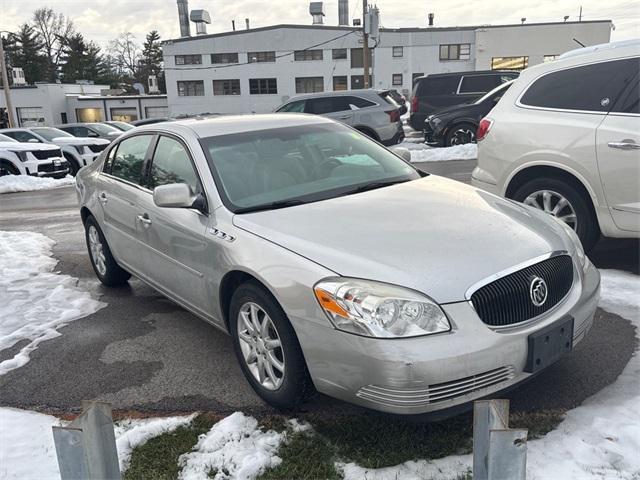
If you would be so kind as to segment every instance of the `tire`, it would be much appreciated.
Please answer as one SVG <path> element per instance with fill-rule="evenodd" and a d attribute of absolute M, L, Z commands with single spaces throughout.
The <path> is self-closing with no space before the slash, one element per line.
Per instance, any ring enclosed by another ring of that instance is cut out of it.
<path fill-rule="evenodd" d="M 0 176 L 11 175 L 20 175 L 20 172 L 17 167 L 15 167 L 12 163 L 5 161 L 0 161 Z"/>
<path fill-rule="evenodd" d="M 63 152 L 63 154 L 65 158 L 68 162 L 70 166 L 70 174 L 75 177 L 81 167 L 77 160 L 71 155 L 65 152 Z"/>
<path fill-rule="evenodd" d="M 477 127 L 475 125 L 468 123 L 460 123 L 451 127 L 447 132 L 445 139 L 445 146 L 449 146 L 460 145 L 468 143 L 475 143 Z"/>
<path fill-rule="evenodd" d="M 117 286 L 122 285 L 128 281 L 131 276 L 131 274 L 119 266 L 112 255 L 103 233 L 94 217 L 90 215 L 85 221 L 85 237 L 91 263 L 95 273 L 101 283 L 107 286 Z M 96 235 L 100 243 L 100 250 L 102 257 L 98 260 L 98 255 L 96 250 L 92 250 L 92 235 Z"/>
<path fill-rule="evenodd" d="M 526 203 L 528 199 L 538 192 L 545 191 L 551 192 L 551 208 L 555 207 L 559 203 L 554 200 L 553 194 L 557 194 L 567 200 L 569 204 L 567 208 L 560 211 L 556 216 L 560 218 L 569 214 L 571 208 L 575 212 L 576 222 L 575 224 L 568 223 L 576 232 L 582 243 L 584 249 L 588 252 L 594 247 L 600 236 L 600 231 L 598 222 L 589 199 L 585 197 L 584 193 L 570 183 L 556 178 L 543 177 L 531 180 L 522 185 L 514 194 L 512 198 L 520 202 Z M 537 208 L 544 210 L 537 201 Z"/>
<path fill-rule="evenodd" d="M 303 354 L 294 330 L 280 305 L 267 290 L 256 282 L 250 281 L 240 285 L 231 296 L 229 325 L 235 352 L 243 372 L 254 391 L 268 404 L 279 409 L 295 409 L 314 394 L 315 390 L 307 369 Z M 262 349 L 256 341 L 253 348 L 247 341 L 240 338 L 241 332 L 244 339 L 251 337 L 251 331 L 246 328 L 247 324 L 241 317 L 241 312 L 246 312 L 251 319 L 251 306 L 258 307 L 258 321 L 262 320 L 262 326 L 270 319 L 273 328 L 268 328 L 268 335 L 262 335 L 255 329 L 258 338 L 263 341 Z M 264 385 L 258 377 L 259 361 L 271 364 L 270 368 L 276 379 L 274 383 L 265 371 Z M 278 370 L 269 359 L 274 358 L 282 364 L 283 371 Z M 280 339 L 280 347 L 266 346 L 276 338 Z M 247 360 L 246 352 L 254 351 L 254 361 Z"/>

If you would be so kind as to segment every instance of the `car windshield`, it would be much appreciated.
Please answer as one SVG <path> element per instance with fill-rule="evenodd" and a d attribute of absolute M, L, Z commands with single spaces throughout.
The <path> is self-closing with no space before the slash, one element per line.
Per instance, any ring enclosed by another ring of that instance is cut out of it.
<path fill-rule="evenodd" d="M 48 128 L 32 128 L 31 130 L 41 136 L 47 141 L 51 141 L 55 138 L 64 137 L 73 137 L 73 135 L 59 129 L 55 128 L 51 128 L 47 127 Z"/>
<path fill-rule="evenodd" d="M 103 135 L 107 135 L 113 132 L 115 132 L 120 133 L 121 131 L 116 128 L 115 127 L 103 124 L 94 123 L 89 125 L 88 124 L 88 128 L 94 129 L 94 130 Z"/>
<path fill-rule="evenodd" d="M 18 142 L 14 139 L 5 135 L 1 134 L 0 135 L 0 142 L 11 142 L 16 143 Z"/>
<path fill-rule="evenodd" d="M 474 102 L 476 104 L 480 104 L 488 99 L 493 97 L 499 94 L 503 94 L 511 85 L 515 81 L 513 80 L 503 83 L 487 93 Z"/>
<path fill-rule="evenodd" d="M 201 142 L 224 202 L 231 211 L 238 213 L 279 208 L 322 200 L 416 179 L 422 176 L 411 166 L 385 148 L 346 126 L 334 124 L 315 124 L 302 126 L 280 128 L 204 138 Z"/>
<path fill-rule="evenodd" d="M 135 128 L 134 126 L 129 124 L 125 122 L 117 121 L 112 121 L 112 122 L 107 124 L 107 125 L 115 127 L 120 130 L 125 131 Z"/>

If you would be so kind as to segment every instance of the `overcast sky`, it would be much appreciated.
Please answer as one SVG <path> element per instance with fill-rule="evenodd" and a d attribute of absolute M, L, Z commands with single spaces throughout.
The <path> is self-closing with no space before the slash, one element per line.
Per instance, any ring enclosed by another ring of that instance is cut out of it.
<path fill-rule="evenodd" d="M 442 27 L 468 25 L 518 23 L 523 16 L 530 22 L 562 21 L 564 15 L 569 15 L 571 20 L 577 20 L 581 4 L 583 8 L 583 20 L 611 19 L 615 26 L 611 40 L 621 40 L 640 37 L 640 0 L 585 0 L 579 1 L 551 0 L 446 0 L 378 0 L 383 26 L 391 28 L 400 27 L 421 27 L 426 25 L 428 12 L 435 12 L 435 25 Z M 122 32 L 132 32 L 141 42 L 148 31 L 156 28 L 164 39 L 179 37 L 176 0 L 24 0 L 0 0 L 0 30 L 16 30 L 24 21 L 29 21 L 34 9 L 47 5 L 72 18 L 78 30 L 87 38 L 95 41 L 103 46 Z M 281 23 L 311 24 L 307 0 L 189 0 L 189 9 L 207 9 L 212 17 L 212 24 L 208 26 L 208 32 L 213 33 L 231 30 L 231 20 L 235 18 L 238 28 L 244 28 L 244 19 L 249 17 L 252 28 Z M 337 0 L 326 0 L 324 4 L 326 13 L 325 24 L 337 25 Z M 362 7 L 361 1 L 349 0 L 350 17 L 360 16 Z"/>

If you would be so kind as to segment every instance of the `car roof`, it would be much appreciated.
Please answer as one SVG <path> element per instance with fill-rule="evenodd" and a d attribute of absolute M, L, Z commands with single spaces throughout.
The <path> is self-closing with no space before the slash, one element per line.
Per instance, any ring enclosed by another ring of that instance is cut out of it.
<path fill-rule="evenodd" d="M 295 100 L 299 100 L 318 97 L 341 96 L 360 96 L 379 95 L 380 93 L 387 92 L 389 89 L 359 89 L 355 90 L 345 90 L 335 91 L 319 92 L 302 94 L 296 95 L 287 100 L 285 103 L 288 103 Z"/>
<path fill-rule="evenodd" d="M 137 134 L 147 131 L 158 132 L 174 132 L 178 133 L 188 131 L 195 133 L 199 137 L 205 137 L 248 132 L 305 125 L 324 124 L 336 124 L 333 121 L 321 116 L 295 113 L 278 113 L 276 114 L 261 114 L 229 115 L 195 118 L 186 119 L 140 126 L 130 132 Z M 126 132 L 123 138 L 129 136 Z"/>
<path fill-rule="evenodd" d="M 476 70 L 474 71 L 466 71 L 454 72 L 442 73 L 430 74 L 415 78 L 414 82 L 427 78 L 437 78 L 450 76 L 471 75 L 507 74 L 519 74 L 519 71 L 509 70 Z"/>

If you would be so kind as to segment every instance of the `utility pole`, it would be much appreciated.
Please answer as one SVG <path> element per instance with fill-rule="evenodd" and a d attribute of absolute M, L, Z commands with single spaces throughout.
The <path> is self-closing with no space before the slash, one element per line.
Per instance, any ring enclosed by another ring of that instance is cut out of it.
<path fill-rule="evenodd" d="M 367 0 L 363 0 L 363 19 L 362 23 L 363 31 L 363 49 L 362 47 L 363 57 L 364 79 L 363 86 L 365 89 L 370 88 L 369 75 L 369 54 L 368 37 L 367 28 L 370 28 L 369 22 L 367 22 L 368 8 Z"/>
<path fill-rule="evenodd" d="M 579 22 L 583 21 L 582 20 L 582 6 L 580 6 L 579 13 Z"/>
<path fill-rule="evenodd" d="M 13 128 L 15 125 L 13 117 L 13 109 L 11 99 L 11 95 L 9 86 L 9 82 L 7 72 L 5 61 L 5 56 L 1 32 L 0 33 L 0 68 L 2 77 L 3 87 L 5 97 L 6 107 L 9 125 L 9 128 Z"/>

